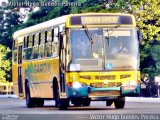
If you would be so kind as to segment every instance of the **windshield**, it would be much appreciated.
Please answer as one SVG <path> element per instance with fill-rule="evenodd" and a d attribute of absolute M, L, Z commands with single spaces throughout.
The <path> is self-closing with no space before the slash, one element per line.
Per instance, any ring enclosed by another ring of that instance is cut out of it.
<path fill-rule="evenodd" d="M 70 32 L 70 40 L 69 38 L 70 52 L 71 58 L 69 62 L 69 70 L 72 71 L 79 71 L 110 70 L 124 70 L 135 69 L 139 69 L 139 65 L 138 44 L 137 36 L 135 28 L 89 28 L 86 33 L 86 29 L 71 29 Z"/>
<path fill-rule="evenodd" d="M 106 58 L 105 69 L 120 70 L 138 69 L 139 69 L 139 57 L 138 46 L 137 33 L 135 28 L 119 28 L 119 29 L 113 32 L 112 29 L 104 29 L 105 44 L 106 48 Z M 108 36 L 109 34 L 109 38 L 108 40 Z"/>

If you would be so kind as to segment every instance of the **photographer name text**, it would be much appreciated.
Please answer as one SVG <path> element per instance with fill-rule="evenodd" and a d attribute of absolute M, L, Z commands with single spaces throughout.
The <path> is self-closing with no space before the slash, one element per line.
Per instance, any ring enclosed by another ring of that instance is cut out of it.
<path fill-rule="evenodd" d="M 32 2 L 28 1 L 20 2 L 16 1 L 18 2 L 7 2 L 9 3 L 3 2 L 2 5 L 5 6 L 20 7 L 34 7 L 32 6 L 37 7 L 42 6 L 46 7 L 59 6 L 70 6 L 71 7 L 76 6 L 80 6 L 83 4 L 79 2 L 74 1 L 76 2 L 71 2 L 65 1 L 59 2 L 55 1 L 49 2 Z"/>

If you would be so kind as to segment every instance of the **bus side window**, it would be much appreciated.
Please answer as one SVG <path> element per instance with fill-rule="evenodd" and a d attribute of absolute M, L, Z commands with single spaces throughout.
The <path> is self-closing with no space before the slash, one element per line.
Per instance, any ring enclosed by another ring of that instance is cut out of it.
<path fill-rule="evenodd" d="M 13 58 L 13 62 L 17 62 L 18 58 L 17 60 L 18 55 L 17 51 L 18 45 L 18 41 L 17 40 L 13 40 L 13 54 L 12 52 Z"/>
<path fill-rule="evenodd" d="M 45 36 L 45 32 L 41 32 L 39 35 L 39 58 L 44 58 L 44 46 Z"/>
<path fill-rule="evenodd" d="M 52 30 L 50 28 L 49 30 L 45 32 L 46 36 L 45 43 L 45 57 L 51 57 L 51 46 L 52 34 Z"/>
<path fill-rule="evenodd" d="M 36 35 L 33 35 L 33 42 L 32 40 L 33 52 L 32 57 L 33 59 L 37 59 L 38 57 L 38 34 L 34 34 Z"/>
<path fill-rule="evenodd" d="M 22 59 L 25 60 L 25 55 L 26 57 L 25 53 L 26 47 L 26 40 L 27 40 L 25 36 L 24 35 L 23 43 L 23 47 L 22 54 L 23 52 L 22 57 L 23 55 Z"/>
<path fill-rule="evenodd" d="M 26 48 L 27 46 L 26 50 L 26 54 L 25 52 L 26 56 L 26 60 L 30 60 L 31 59 L 32 51 L 32 36 L 30 35 L 31 36 L 27 36 L 27 41 Z"/>
<path fill-rule="evenodd" d="M 29 42 L 29 37 L 27 36 L 28 37 L 24 37 L 24 59 L 27 60 L 27 50 Z"/>
<path fill-rule="evenodd" d="M 57 57 L 58 55 L 58 42 L 59 44 L 58 37 L 58 28 L 54 28 L 52 32 L 53 33 L 52 46 L 52 55 L 53 57 Z"/>

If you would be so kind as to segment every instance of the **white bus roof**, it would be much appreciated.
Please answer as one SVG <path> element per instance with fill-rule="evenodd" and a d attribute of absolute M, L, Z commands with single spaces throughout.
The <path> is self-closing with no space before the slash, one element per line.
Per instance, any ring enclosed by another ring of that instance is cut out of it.
<path fill-rule="evenodd" d="M 28 27 L 24 29 L 18 31 L 13 34 L 13 38 L 16 39 L 19 37 L 22 37 L 29 34 L 37 32 L 43 30 L 53 27 L 57 25 L 63 24 L 67 22 L 66 19 L 67 21 L 67 16 L 74 16 L 83 15 L 81 16 L 90 15 L 121 15 L 134 16 L 130 14 L 120 13 L 81 13 L 79 14 L 74 14 L 66 15 L 61 17 L 55 18 L 51 20 L 41 23 L 35 25 L 30 27 Z"/>
<path fill-rule="evenodd" d="M 66 22 L 66 16 L 61 16 L 63 17 L 59 17 L 45 22 L 38 24 L 35 25 L 24 29 L 18 31 L 13 34 L 13 38 L 16 39 L 18 37 L 19 37 L 32 33 L 43 30 L 49 28 L 53 27 L 54 26 L 62 24 Z"/>

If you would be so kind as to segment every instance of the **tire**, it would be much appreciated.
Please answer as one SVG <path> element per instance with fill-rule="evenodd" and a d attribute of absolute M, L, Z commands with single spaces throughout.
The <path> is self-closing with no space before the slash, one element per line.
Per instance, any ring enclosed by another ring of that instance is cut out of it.
<path fill-rule="evenodd" d="M 81 102 L 77 101 L 78 102 L 74 102 L 74 106 L 76 107 L 80 107 L 81 106 Z"/>
<path fill-rule="evenodd" d="M 26 106 L 29 108 L 35 107 L 35 99 L 33 98 L 31 98 L 30 94 L 29 83 L 27 82 L 26 81 L 25 86 L 26 100 Z"/>
<path fill-rule="evenodd" d="M 55 102 L 55 106 L 59 108 L 59 110 L 66 110 L 68 108 L 69 104 L 69 100 L 67 99 L 60 99 L 59 91 L 58 87 L 58 83 L 56 82 L 54 83 L 53 84 L 53 90 Z"/>
<path fill-rule="evenodd" d="M 120 97 L 114 101 L 115 107 L 117 109 L 123 109 L 125 105 L 125 97 Z"/>
<path fill-rule="evenodd" d="M 113 100 L 107 100 L 106 102 L 106 106 L 111 106 L 113 102 Z"/>
<path fill-rule="evenodd" d="M 69 105 L 69 100 L 67 99 L 59 99 L 59 101 L 58 106 L 59 110 L 67 110 L 67 109 Z"/>
<path fill-rule="evenodd" d="M 55 106 L 58 107 L 59 101 L 59 95 L 58 90 L 55 90 L 54 95 L 55 102 Z"/>
<path fill-rule="evenodd" d="M 36 99 L 35 101 L 36 107 L 43 107 L 44 105 L 44 100 L 42 99 Z"/>
<path fill-rule="evenodd" d="M 58 107 L 59 101 L 59 94 L 58 85 L 59 84 L 55 83 L 53 85 L 53 92 L 54 96 L 53 94 L 55 102 L 55 107 Z"/>
<path fill-rule="evenodd" d="M 75 107 L 80 107 L 82 104 L 82 99 L 80 98 L 73 98 L 72 101 L 72 105 L 73 103 Z"/>
<path fill-rule="evenodd" d="M 86 99 L 82 99 L 82 106 L 90 106 L 91 101 L 92 100 L 88 98 Z"/>

